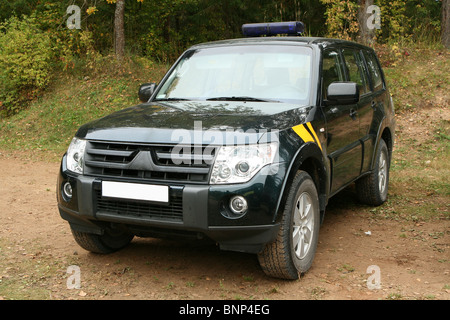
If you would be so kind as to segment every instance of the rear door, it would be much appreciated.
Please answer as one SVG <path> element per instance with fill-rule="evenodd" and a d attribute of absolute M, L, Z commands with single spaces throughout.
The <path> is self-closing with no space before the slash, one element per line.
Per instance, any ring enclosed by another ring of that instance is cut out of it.
<path fill-rule="evenodd" d="M 360 114 L 360 128 L 363 144 L 364 154 L 362 171 L 365 172 L 369 170 L 372 166 L 372 162 L 376 140 L 380 124 L 384 116 L 383 105 L 386 98 L 386 89 L 378 60 L 373 52 L 369 50 L 362 50 L 361 54 L 363 55 L 365 63 L 367 76 L 370 84 L 370 105 L 363 105 Z"/>

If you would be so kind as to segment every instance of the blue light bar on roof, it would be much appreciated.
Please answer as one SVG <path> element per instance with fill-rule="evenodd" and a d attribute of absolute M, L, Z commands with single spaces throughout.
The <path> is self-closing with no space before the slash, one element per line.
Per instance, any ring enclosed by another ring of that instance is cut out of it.
<path fill-rule="evenodd" d="M 248 37 L 267 36 L 271 36 L 283 34 L 292 35 L 298 35 L 304 32 L 305 28 L 303 22 L 297 21 L 291 22 L 285 22 L 263 23 L 259 23 L 243 24 L 242 29 L 243 35 Z"/>

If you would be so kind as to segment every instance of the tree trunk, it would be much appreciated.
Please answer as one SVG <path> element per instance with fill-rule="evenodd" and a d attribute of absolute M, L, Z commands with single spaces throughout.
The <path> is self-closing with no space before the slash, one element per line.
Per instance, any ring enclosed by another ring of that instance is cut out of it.
<path fill-rule="evenodd" d="M 375 34 L 375 29 L 370 27 L 368 24 L 368 19 L 371 19 L 371 13 L 367 13 L 367 8 L 374 4 L 374 0 L 358 0 L 359 7 L 358 10 L 359 37 L 359 41 L 363 44 L 367 45 L 371 45 L 373 43 Z"/>
<path fill-rule="evenodd" d="M 442 43 L 446 48 L 450 48 L 450 5 L 449 0 L 443 0 L 442 3 L 442 12 L 441 31 L 441 35 Z"/>
<path fill-rule="evenodd" d="M 125 45 L 124 22 L 124 14 L 125 0 L 117 0 L 116 4 L 114 24 L 115 42 L 115 50 L 116 58 L 120 60 L 124 57 Z"/>

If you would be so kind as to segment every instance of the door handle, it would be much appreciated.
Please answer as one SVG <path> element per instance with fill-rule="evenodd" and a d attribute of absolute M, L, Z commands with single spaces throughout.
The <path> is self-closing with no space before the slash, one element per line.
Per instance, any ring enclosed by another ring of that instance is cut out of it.
<path fill-rule="evenodd" d="M 376 102 L 374 101 L 372 101 L 371 106 L 374 110 L 376 107 Z"/>
<path fill-rule="evenodd" d="M 351 109 L 350 112 L 349 116 L 354 120 L 356 120 L 357 112 L 357 110 L 353 109 Z"/>

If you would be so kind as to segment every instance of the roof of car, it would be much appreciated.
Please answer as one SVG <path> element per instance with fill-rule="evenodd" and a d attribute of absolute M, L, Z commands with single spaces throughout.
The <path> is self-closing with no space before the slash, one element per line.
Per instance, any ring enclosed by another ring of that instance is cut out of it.
<path fill-rule="evenodd" d="M 201 43 L 193 46 L 192 45 L 191 49 L 198 49 L 203 47 L 224 46 L 231 45 L 254 44 L 267 44 L 296 43 L 306 45 L 320 45 L 324 47 L 331 46 L 336 44 L 343 45 L 359 46 L 360 47 L 369 48 L 361 44 L 355 42 L 338 39 L 320 37 L 284 36 L 275 36 L 271 37 L 254 37 L 240 38 Z"/>

